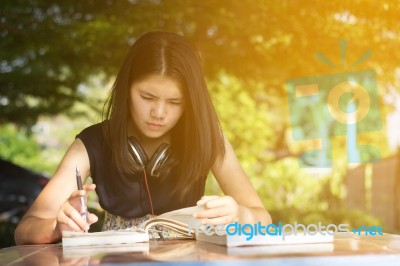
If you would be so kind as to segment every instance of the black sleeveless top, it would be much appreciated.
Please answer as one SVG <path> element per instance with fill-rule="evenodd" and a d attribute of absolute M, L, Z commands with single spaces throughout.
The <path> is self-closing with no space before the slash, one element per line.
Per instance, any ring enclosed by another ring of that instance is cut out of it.
<path fill-rule="evenodd" d="M 90 126 L 77 135 L 77 138 L 81 139 L 85 146 L 89 157 L 91 177 L 96 185 L 96 191 L 99 198 L 100 206 L 109 213 L 127 218 L 141 217 L 152 212 L 151 210 L 145 183 L 143 173 L 138 173 L 131 177 L 123 176 L 118 170 L 112 160 L 111 150 L 103 130 L 106 122 L 101 123 Z M 170 192 L 174 188 L 178 181 L 178 174 L 175 167 L 167 178 L 157 179 L 151 177 L 147 177 L 151 197 L 155 214 L 158 215 L 173 210 L 195 205 L 197 201 L 202 197 L 204 193 L 206 177 L 202 178 L 193 188 L 186 198 L 181 201 L 177 195 L 171 195 Z"/>

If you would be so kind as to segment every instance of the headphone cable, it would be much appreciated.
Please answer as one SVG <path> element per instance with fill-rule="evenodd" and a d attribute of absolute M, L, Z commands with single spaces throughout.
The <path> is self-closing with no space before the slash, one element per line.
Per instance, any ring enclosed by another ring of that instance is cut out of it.
<path fill-rule="evenodd" d="M 145 169 L 143 169 L 145 182 L 147 192 L 149 200 L 151 211 L 152 215 L 155 215 L 154 212 L 152 200 L 151 195 L 150 193 L 148 184 L 147 179 L 147 174 Z"/>
<path fill-rule="evenodd" d="M 147 179 L 147 174 L 145 169 L 143 169 L 145 182 L 147 192 L 149 200 L 151 211 L 152 215 L 155 215 L 154 212 L 152 200 L 148 184 Z M 162 231 L 159 231 L 157 232 L 160 238 L 163 239 L 164 239 L 163 234 L 162 236 Z"/>

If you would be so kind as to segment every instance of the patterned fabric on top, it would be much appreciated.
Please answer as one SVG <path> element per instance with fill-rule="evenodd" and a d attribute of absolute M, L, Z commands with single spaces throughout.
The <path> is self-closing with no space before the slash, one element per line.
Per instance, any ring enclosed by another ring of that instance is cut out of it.
<path fill-rule="evenodd" d="M 102 231 L 117 230 L 135 230 L 144 222 L 156 216 L 157 215 L 148 214 L 142 217 L 136 218 L 126 218 L 108 213 L 109 212 L 105 211 L 105 215 L 104 222 L 102 227 Z M 162 226 L 158 225 L 157 226 L 153 226 L 149 228 L 149 239 L 180 239 L 184 238 L 187 239 L 188 237 L 168 228 Z"/>

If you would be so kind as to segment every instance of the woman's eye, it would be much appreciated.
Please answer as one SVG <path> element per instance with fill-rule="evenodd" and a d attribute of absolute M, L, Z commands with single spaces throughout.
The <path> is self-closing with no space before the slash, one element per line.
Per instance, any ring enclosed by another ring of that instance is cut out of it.
<path fill-rule="evenodd" d="M 154 99 L 150 96 L 147 96 L 141 95 L 141 98 L 147 100 L 151 100 Z"/>
<path fill-rule="evenodd" d="M 169 103 L 171 103 L 171 104 L 175 105 L 179 105 L 182 103 L 179 101 L 173 101 Z"/>

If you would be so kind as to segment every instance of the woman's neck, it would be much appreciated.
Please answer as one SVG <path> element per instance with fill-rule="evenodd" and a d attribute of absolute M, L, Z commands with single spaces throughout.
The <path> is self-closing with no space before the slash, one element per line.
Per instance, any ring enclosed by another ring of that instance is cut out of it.
<path fill-rule="evenodd" d="M 142 147 L 145 151 L 148 157 L 150 158 L 161 144 L 164 143 L 170 144 L 171 137 L 169 133 L 168 133 L 164 135 L 159 138 L 150 138 L 145 136 L 139 132 L 130 127 L 128 129 L 128 137 L 130 136 L 134 136 L 139 142 Z"/>
<path fill-rule="evenodd" d="M 147 138 L 143 136 L 140 136 L 138 139 L 149 158 L 152 156 L 157 149 L 162 143 L 166 143 L 169 144 L 170 142 L 169 138 L 170 140 L 169 133 L 168 136 L 165 135 L 159 138 L 153 139 L 155 138 Z"/>

